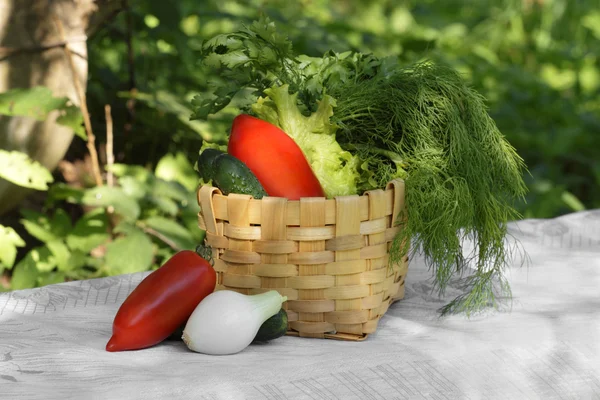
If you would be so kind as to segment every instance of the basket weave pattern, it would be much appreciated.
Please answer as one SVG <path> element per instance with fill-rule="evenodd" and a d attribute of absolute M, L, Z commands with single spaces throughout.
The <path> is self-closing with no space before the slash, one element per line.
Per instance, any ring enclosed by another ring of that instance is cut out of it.
<path fill-rule="evenodd" d="M 317 198 L 302 198 L 298 202 L 276 197 L 268 197 L 258 200 L 247 195 L 231 194 L 225 196 L 217 188 L 205 185 L 198 190 L 198 201 L 200 205 L 199 226 L 206 231 L 206 244 L 212 247 L 214 266 L 217 273 L 217 290 L 227 289 L 246 294 L 256 294 L 275 289 L 289 299 L 282 307 L 288 312 L 288 335 L 349 340 L 361 340 L 376 330 L 378 322 L 393 301 L 401 299 L 404 295 L 404 280 L 408 267 L 407 259 L 396 265 L 389 265 L 389 247 L 399 228 L 392 222 L 404 206 L 404 181 L 395 179 L 383 189 L 370 191 L 361 196 L 344 196 L 333 199 Z"/>

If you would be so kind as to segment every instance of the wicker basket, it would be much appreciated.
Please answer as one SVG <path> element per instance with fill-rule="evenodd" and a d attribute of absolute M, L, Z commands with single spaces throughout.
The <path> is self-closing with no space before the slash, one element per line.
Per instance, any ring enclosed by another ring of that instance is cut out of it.
<path fill-rule="evenodd" d="M 323 198 L 306 198 L 296 201 L 270 196 L 259 200 L 247 195 L 232 194 L 225 196 L 217 188 L 205 185 L 198 189 L 198 201 L 200 205 L 199 226 L 206 231 L 206 244 L 212 247 L 215 268 L 218 277 L 216 290 L 229 289 L 245 294 L 255 294 L 275 289 L 289 299 L 282 307 L 288 312 L 288 335 L 349 340 L 363 340 L 376 329 L 379 320 L 387 310 L 390 304 L 404 296 L 404 280 L 408 267 L 407 258 L 399 265 L 389 265 L 389 246 L 399 228 L 392 221 L 404 206 L 404 181 L 394 179 L 386 188 L 367 192 L 361 196 L 345 196 L 327 200 Z"/>

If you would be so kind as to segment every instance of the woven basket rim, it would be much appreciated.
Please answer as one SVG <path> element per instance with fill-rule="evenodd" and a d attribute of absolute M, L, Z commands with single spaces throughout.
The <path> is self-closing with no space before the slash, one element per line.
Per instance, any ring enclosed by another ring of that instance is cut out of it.
<path fill-rule="evenodd" d="M 393 190 L 392 186 L 394 182 L 400 182 L 405 183 L 405 180 L 401 178 L 395 178 L 387 183 L 385 187 L 381 188 L 371 189 L 366 191 L 361 194 L 341 195 L 328 198 L 323 196 L 321 197 L 304 197 L 300 199 L 320 199 L 325 198 L 326 201 L 335 201 L 336 198 L 359 197 L 368 196 L 369 192 Z M 238 194 L 238 193 L 223 194 L 221 190 L 217 187 L 210 184 L 202 184 L 198 186 L 197 192 L 199 193 L 200 189 L 204 187 L 215 189 L 213 196 L 228 197 L 232 195 L 235 196 L 245 196 L 252 197 L 251 201 L 261 201 L 266 198 L 275 199 L 284 199 L 288 202 L 299 202 L 302 200 L 292 200 L 284 197 L 278 196 L 265 196 L 261 199 L 256 199 L 249 195 Z"/>
<path fill-rule="evenodd" d="M 326 204 L 329 203 L 334 203 L 338 198 L 341 199 L 351 197 L 359 197 L 364 198 L 369 196 L 369 193 L 381 191 L 385 192 L 394 190 L 394 184 L 400 183 L 404 186 L 405 180 L 401 178 L 395 178 L 388 182 L 384 188 L 380 188 L 367 190 L 360 194 L 355 194 L 336 196 L 328 198 L 326 197 L 303 197 L 298 200 L 291 200 L 286 197 L 276 196 L 266 196 L 261 199 L 256 199 L 250 195 L 235 193 L 224 194 L 218 187 L 208 184 L 199 185 L 196 191 L 198 204 L 200 204 L 200 191 L 204 188 L 211 191 L 211 196 L 218 198 L 225 199 L 225 200 L 230 197 L 243 197 L 250 198 L 250 203 L 262 202 L 265 199 L 284 199 L 290 204 L 300 203 L 300 201 L 307 201 L 304 199 L 325 199 Z"/>

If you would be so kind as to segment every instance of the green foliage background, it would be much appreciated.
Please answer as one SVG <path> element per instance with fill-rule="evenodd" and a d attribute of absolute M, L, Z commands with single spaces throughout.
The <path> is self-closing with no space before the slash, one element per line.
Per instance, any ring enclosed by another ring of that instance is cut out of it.
<path fill-rule="evenodd" d="M 340 51 L 351 49 L 378 55 L 397 54 L 407 62 L 427 58 L 441 59 L 452 64 L 488 99 L 490 112 L 500 129 L 525 159 L 532 174 L 526 178 L 531 192 L 520 210 L 527 217 L 545 218 L 600 205 L 600 164 L 596 162 L 600 139 L 595 133 L 600 130 L 600 4 L 597 0 L 584 2 L 563 0 L 543 1 L 525 0 L 483 1 L 432 0 L 408 1 L 376 0 L 363 1 L 319 0 L 290 2 L 283 0 L 208 1 L 204 2 L 184 1 L 173 4 L 150 0 L 143 0 L 133 9 L 136 87 L 144 96 L 143 104 L 138 104 L 132 137 L 122 138 L 128 163 L 155 164 L 167 149 L 172 152 L 185 151 L 190 160 L 194 159 L 200 138 L 211 140 L 221 137 L 227 129 L 227 123 L 206 125 L 188 122 L 187 104 L 193 95 L 205 89 L 207 81 L 218 77 L 209 76 L 201 69 L 198 54 L 201 41 L 217 33 L 232 31 L 239 23 L 249 23 L 261 13 L 269 15 L 292 39 L 299 54 L 319 55 L 331 48 Z M 90 42 L 91 57 L 90 98 L 92 109 L 99 109 L 104 103 L 123 104 L 121 91 L 127 88 L 128 76 L 125 36 L 126 25 L 123 16 Z M 98 115 L 97 126 L 103 126 L 102 116 Z"/>
<path fill-rule="evenodd" d="M 157 267 L 178 248 L 191 248 L 203 238 L 196 225 L 193 164 L 203 140 L 216 142 L 224 138 L 236 110 L 232 107 L 228 116 L 206 122 L 189 121 L 191 97 L 207 89 L 207 82 L 219 78 L 202 69 L 199 56 L 202 40 L 226 32 L 266 14 L 293 40 L 296 52 L 317 56 L 328 50 L 372 52 L 379 56 L 397 54 L 404 63 L 430 58 L 452 64 L 488 101 L 490 115 L 527 163 L 530 173 L 525 178 L 530 190 L 525 203 L 517 205 L 525 218 L 545 218 L 600 206 L 600 135 L 600 1 L 540 0 L 421 0 L 417 1 L 371 0 L 258 0 L 180 1 L 138 0 L 89 41 L 88 105 L 98 142 L 106 143 L 103 105 L 112 105 L 115 134 L 116 172 L 119 188 L 73 188 L 60 181 L 51 184 L 44 210 L 22 210 L 23 225 L 34 241 L 25 245 L 10 227 L 0 228 L 4 248 L 23 247 L 12 267 L 12 249 L 0 263 L 0 270 L 12 268 L 13 289 L 40 285 L 58 281 L 133 272 Z M 70 152 L 72 157 L 83 157 L 85 150 L 83 139 L 75 138 Z M 63 216 L 65 204 L 83 211 Z"/>

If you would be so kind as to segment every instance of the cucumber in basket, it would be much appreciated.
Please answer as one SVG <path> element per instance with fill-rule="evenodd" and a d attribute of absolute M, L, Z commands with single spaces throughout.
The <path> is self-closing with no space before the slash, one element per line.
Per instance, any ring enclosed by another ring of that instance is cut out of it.
<path fill-rule="evenodd" d="M 207 148 L 201 152 L 198 158 L 197 163 L 197 168 L 201 178 L 204 182 L 208 182 L 213 179 L 214 175 L 214 162 L 216 158 L 221 155 L 226 153 L 220 150 L 213 148 Z"/>
<path fill-rule="evenodd" d="M 230 193 L 247 194 L 251 195 L 256 199 L 260 199 L 267 195 L 263 187 L 251 170 L 241 161 L 230 154 L 225 153 L 217 156 L 214 160 L 214 166 L 213 184 L 217 187 L 226 195 Z"/>
<path fill-rule="evenodd" d="M 262 342 L 272 340 L 280 337 L 285 335 L 287 331 L 288 321 L 287 312 L 282 308 L 279 312 L 268 319 L 262 324 L 257 333 L 253 341 L 254 342 Z"/>

